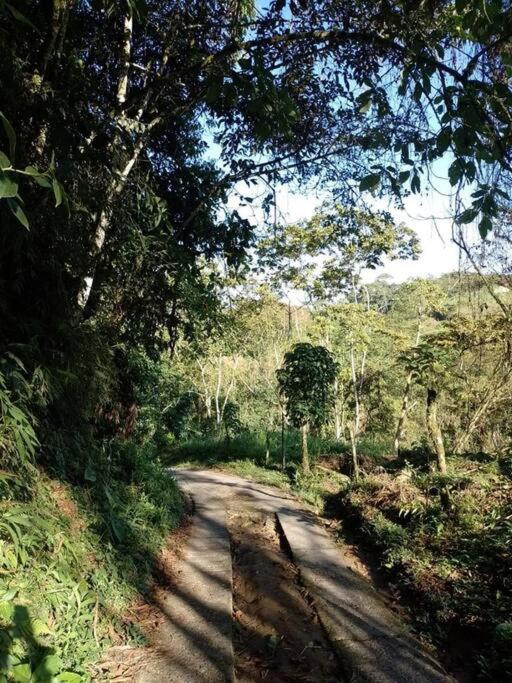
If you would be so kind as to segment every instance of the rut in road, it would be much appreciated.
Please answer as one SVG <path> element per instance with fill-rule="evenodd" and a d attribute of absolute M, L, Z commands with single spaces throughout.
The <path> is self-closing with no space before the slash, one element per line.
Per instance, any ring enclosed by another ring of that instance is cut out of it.
<path fill-rule="evenodd" d="M 228 529 L 230 533 L 233 564 L 233 598 L 235 669 L 237 683 L 267 680 L 276 683 L 315 683 L 319 682 L 335 683 L 343 680 L 338 661 L 320 624 L 315 610 L 299 582 L 297 569 L 282 547 L 274 515 L 248 510 L 228 513 Z"/>

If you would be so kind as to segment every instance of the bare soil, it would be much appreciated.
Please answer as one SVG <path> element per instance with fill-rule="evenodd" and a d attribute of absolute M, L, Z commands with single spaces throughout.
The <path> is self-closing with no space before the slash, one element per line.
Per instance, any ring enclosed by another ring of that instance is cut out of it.
<path fill-rule="evenodd" d="M 228 520 L 232 546 L 233 566 L 234 642 L 237 683 L 248 683 L 264 680 L 274 683 L 308 682 L 315 683 L 338 683 L 344 680 L 336 657 L 332 650 L 320 624 L 313 606 L 299 583 L 297 570 L 281 546 L 274 516 L 255 511 L 230 512 Z"/>

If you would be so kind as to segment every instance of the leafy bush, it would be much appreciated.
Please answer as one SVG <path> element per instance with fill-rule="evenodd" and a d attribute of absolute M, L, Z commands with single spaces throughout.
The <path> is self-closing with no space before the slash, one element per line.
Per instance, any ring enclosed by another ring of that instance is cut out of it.
<path fill-rule="evenodd" d="M 17 379 L 23 390 L 18 392 L 18 401 L 8 387 L 6 376 L 0 369 L 0 466 L 5 469 L 26 474 L 33 469 L 35 450 L 39 443 L 34 430 L 35 419 L 25 406 L 30 392 L 30 387 L 24 376 L 26 374 L 20 360 L 15 359 L 20 366 L 8 375 L 10 380 Z"/>
<path fill-rule="evenodd" d="M 223 418 L 227 439 L 230 440 L 239 435 L 242 431 L 242 425 L 240 417 L 240 408 L 235 402 L 228 401 L 225 406 Z"/>
<path fill-rule="evenodd" d="M 194 392 L 190 391 L 179 396 L 178 400 L 175 405 L 166 409 L 165 420 L 168 427 L 175 438 L 180 439 L 186 438 L 190 435 L 196 396 Z"/>

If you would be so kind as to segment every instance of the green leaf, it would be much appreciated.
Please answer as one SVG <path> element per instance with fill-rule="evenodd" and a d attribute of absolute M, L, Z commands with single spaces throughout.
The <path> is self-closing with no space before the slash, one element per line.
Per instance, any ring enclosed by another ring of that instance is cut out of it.
<path fill-rule="evenodd" d="M 3 169 L 7 169 L 11 167 L 11 163 L 9 158 L 4 153 L 0 151 L 0 169 L 5 170 Z"/>
<path fill-rule="evenodd" d="M 450 185 L 454 186 L 458 183 L 462 176 L 463 171 L 461 163 L 457 158 L 451 165 L 448 170 L 448 174 Z"/>
<path fill-rule="evenodd" d="M 380 174 L 374 173 L 366 176 L 360 181 L 359 188 L 361 192 L 369 190 L 372 191 L 376 190 L 379 186 L 380 182 Z"/>
<path fill-rule="evenodd" d="M 32 619 L 32 630 L 34 637 L 38 637 L 42 635 L 46 635 L 50 633 L 50 630 L 47 624 L 43 620 L 36 617 L 36 618 Z"/>
<path fill-rule="evenodd" d="M 490 217 L 486 215 L 484 215 L 481 220 L 478 227 L 480 235 L 484 240 L 488 234 L 492 229 L 492 221 Z"/>
<path fill-rule="evenodd" d="M 50 180 L 45 176 L 43 175 L 39 175 L 41 176 L 34 176 L 33 178 L 36 183 L 42 187 L 49 189 L 52 189 L 52 184 Z"/>
<path fill-rule="evenodd" d="M 476 167 L 473 161 L 467 161 L 465 165 L 465 172 L 466 176 L 471 182 L 474 180 L 476 173 Z"/>
<path fill-rule="evenodd" d="M 52 182 L 52 187 L 55 198 L 55 207 L 57 208 L 62 202 L 62 189 L 60 183 L 54 178 Z"/>
<path fill-rule="evenodd" d="M 16 683 L 30 683 L 32 677 L 32 673 L 31 669 L 30 664 L 26 663 L 15 665 L 12 669 L 12 680 Z"/>
<path fill-rule="evenodd" d="M 28 175 L 39 185 L 43 187 L 51 189 L 52 187 L 52 183 L 50 179 L 43 173 L 33 166 L 27 166 L 23 172 Z"/>
<path fill-rule="evenodd" d="M 463 211 L 459 216 L 457 220 L 458 223 L 463 224 L 471 223 L 476 217 L 479 212 L 475 209 L 470 208 Z"/>
<path fill-rule="evenodd" d="M 56 678 L 59 683 L 81 683 L 82 677 L 78 674 L 66 671 L 59 674 Z"/>
<path fill-rule="evenodd" d="M 358 102 L 358 109 L 359 113 L 366 113 L 370 109 L 372 102 L 372 90 L 368 90 L 358 96 L 357 100 Z"/>
<path fill-rule="evenodd" d="M 14 19 L 28 26 L 37 31 L 37 29 L 35 25 L 17 9 L 9 3 L 5 3 L 5 7 L 9 10 Z"/>
<path fill-rule="evenodd" d="M 11 620 L 13 616 L 14 610 L 14 606 L 8 602 L 0 602 L 0 619 L 6 622 Z"/>
<path fill-rule="evenodd" d="M 29 229 L 29 222 L 26 215 L 18 202 L 14 199 L 8 199 L 8 204 L 10 209 L 13 214 L 22 225 L 27 229 Z"/>
<path fill-rule="evenodd" d="M 411 191 L 416 194 L 420 192 L 421 186 L 421 184 L 419 176 L 417 172 L 415 172 L 411 180 Z"/>
<path fill-rule="evenodd" d="M 19 589 L 10 589 L 0 596 L 0 601 L 4 601 L 7 602 L 11 601 L 16 597 L 18 590 Z"/>
<path fill-rule="evenodd" d="M 439 154 L 443 154 L 447 150 L 450 145 L 451 141 L 451 131 L 450 127 L 444 127 L 440 132 L 437 137 L 436 143 Z"/>
<path fill-rule="evenodd" d="M 1 111 L 0 114 L 0 119 L 9 142 L 10 158 L 14 161 L 15 157 L 16 143 L 16 135 L 14 129 L 9 121 Z"/>
<path fill-rule="evenodd" d="M 48 675 L 55 675 L 62 667 L 62 660 L 56 654 L 51 654 L 44 657 L 35 670 L 33 677 L 36 681 L 43 683 L 48 682 Z"/>
<path fill-rule="evenodd" d="M 18 184 L 12 180 L 5 174 L 1 173 L 0 176 L 0 199 L 11 198 L 16 197 L 18 193 Z"/>

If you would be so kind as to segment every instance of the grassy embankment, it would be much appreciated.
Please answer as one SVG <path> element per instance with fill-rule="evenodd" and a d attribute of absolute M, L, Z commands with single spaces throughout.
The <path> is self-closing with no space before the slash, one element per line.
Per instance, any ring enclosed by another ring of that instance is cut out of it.
<path fill-rule="evenodd" d="M 94 672 L 94 665 L 109 646 L 123 644 L 143 644 L 144 637 L 127 617 L 127 608 L 141 594 L 149 594 L 153 563 L 170 532 L 178 525 L 182 510 L 182 500 L 177 488 L 161 466 L 133 447 L 125 446 L 117 449 L 117 466 L 111 459 L 109 472 L 90 471 L 88 485 L 76 486 L 38 471 L 33 471 L 30 485 L 6 475 L 0 482 L 0 680 L 19 683 L 60 681 L 71 683 L 90 680 Z"/>

